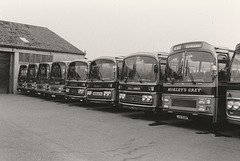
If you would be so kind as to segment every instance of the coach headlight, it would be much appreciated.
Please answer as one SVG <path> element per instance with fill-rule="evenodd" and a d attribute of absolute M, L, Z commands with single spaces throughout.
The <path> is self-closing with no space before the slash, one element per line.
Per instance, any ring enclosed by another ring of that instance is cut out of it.
<path fill-rule="evenodd" d="M 23 89 L 24 88 L 28 87 L 27 86 L 25 82 L 22 84 Z"/>
<path fill-rule="evenodd" d="M 167 103 L 170 102 L 170 97 L 168 96 L 163 96 L 162 99 L 162 101 Z"/>
<path fill-rule="evenodd" d="M 84 94 L 84 89 L 78 89 L 78 94 Z"/>
<path fill-rule="evenodd" d="M 197 110 L 201 112 L 210 112 L 211 110 L 211 106 L 205 105 L 198 105 Z"/>
<path fill-rule="evenodd" d="M 33 88 L 31 89 L 36 89 L 37 87 L 37 86 L 36 82 L 34 82 L 31 87 Z"/>
<path fill-rule="evenodd" d="M 211 99 L 209 98 L 199 98 L 198 100 L 198 104 L 201 105 L 210 105 L 211 103 Z"/>
<path fill-rule="evenodd" d="M 227 109 L 231 109 L 233 106 L 234 102 L 232 101 L 228 101 L 227 104 Z"/>
<path fill-rule="evenodd" d="M 70 90 L 69 88 L 66 88 L 66 89 L 67 94 Z"/>
<path fill-rule="evenodd" d="M 231 109 L 235 110 L 239 110 L 240 106 L 240 102 L 239 101 L 235 101 L 233 105 L 233 108 Z"/>
<path fill-rule="evenodd" d="M 171 100 L 169 96 L 163 96 L 162 99 L 162 107 L 165 108 L 170 108 Z"/>
<path fill-rule="evenodd" d="M 167 104 L 163 104 L 162 107 L 165 108 L 169 108 L 169 105 Z"/>
<path fill-rule="evenodd" d="M 142 102 L 152 102 L 152 96 L 150 95 L 143 95 L 142 98 Z"/>
<path fill-rule="evenodd" d="M 199 98 L 198 103 L 199 105 L 203 105 L 206 104 L 205 99 L 203 98 Z"/>
<path fill-rule="evenodd" d="M 211 99 L 206 99 L 205 102 L 208 106 L 209 105 L 211 104 Z"/>
<path fill-rule="evenodd" d="M 103 94 L 103 96 L 108 97 L 112 96 L 111 95 L 111 91 L 104 91 Z"/>
<path fill-rule="evenodd" d="M 124 93 L 120 93 L 119 95 L 119 99 L 126 99 L 126 94 Z"/>

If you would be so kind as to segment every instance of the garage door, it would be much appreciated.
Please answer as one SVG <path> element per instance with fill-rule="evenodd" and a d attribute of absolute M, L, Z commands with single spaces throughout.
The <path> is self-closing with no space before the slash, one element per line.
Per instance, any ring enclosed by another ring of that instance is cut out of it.
<path fill-rule="evenodd" d="M 10 53 L 1 53 L 0 51 L 0 91 L 1 95 L 3 93 L 8 93 L 9 91 L 9 78 L 10 62 Z"/>

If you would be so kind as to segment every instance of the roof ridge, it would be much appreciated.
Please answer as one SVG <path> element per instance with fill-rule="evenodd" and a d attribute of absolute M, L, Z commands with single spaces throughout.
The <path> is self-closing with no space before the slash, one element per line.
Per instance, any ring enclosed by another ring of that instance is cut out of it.
<path fill-rule="evenodd" d="M 21 25 L 29 26 L 36 27 L 49 29 L 46 27 L 42 26 L 34 25 L 23 23 L 15 22 L 3 20 L 0 20 L 0 23 L 3 22 L 11 23 Z"/>

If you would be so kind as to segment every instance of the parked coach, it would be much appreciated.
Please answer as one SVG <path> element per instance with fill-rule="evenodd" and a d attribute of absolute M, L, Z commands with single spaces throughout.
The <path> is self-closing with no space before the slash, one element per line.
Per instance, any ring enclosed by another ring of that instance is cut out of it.
<path fill-rule="evenodd" d="M 28 66 L 27 77 L 25 89 L 28 94 L 35 94 L 36 83 L 37 79 L 37 73 L 39 64 L 37 63 L 32 63 L 34 64 L 29 64 Z"/>
<path fill-rule="evenodd" d="M 49 86 L 49 92 L 48 92 L 50 97 L 54 98 L 58 97 L 61 98 L 65 98 L 65 86 L 67 75 L 68 68 L 70 61 L 56 61 L 58 62 L 53 62 L 52 65 L 50 77 Z"/>
<path fill-rule="evenodd" d="M 22 64 L 21 66 L 20 64 L 19 70 L 17 84 L 17 91 L 21 92 L 25 92 L 26 83 L 27 77 L 28 65 L 26 64 Z"/>
<path fill-rule="evenodd" d="M 118 107 L 119 100 L 118 99 L 118 88 L 120 75 L 122 67 L 122 63 L 123 57 L 101 57 L 94 60 L 90 63 L 90 68 L 89 79 L 87 87 L 87 99 L 89 102 L 106 103 L 110 104 L 114 107 Z"/>
<path fill-rule="evenodd" d="M 161 107 L 163 79 L 165 71 L 166 61 L 168 54 L 161 52 L 157 53 L 143 52 L 134 53 L 129 55 L 124 58 L 123 63 L 123 69 L 119 87 L 119 94 L 120 106 L 124 108 L 142 110 L 147 113 L 151 113 L 155 111 L 160 112 Z"/>
<path fill-rule="evenodd" d="M 86 59 L 78 59 L 80 60 L 75 60 L 71 62 L 70 62 L 67 76 L 66 85 L 66 89 L 65 98 L 71 100 L 78 100 L 81 102 L 85 102 L 86 100 L 87 86 L 87 82 L 88 78 L 90 61 Z"/>
<path fill-rule="evenodd" d="M 227 111 L 226 109 L 227 114 L 227 118 L 228 122 L 234 123 L 236 124 L 240 124 L 240 45 L 239 43 L 236 47 L 236 49 L 232 60 L 230 65 L 229 72 L 230 77 L 227 88 Z"/>
<path fill-rule="evenodd" d="M 50 71 L 52 63 L 48 62 L 44 63 L 40 63 L 39 66 L 37 75 L 36 88 L 35 92 L 36 94 L 44 96 L 48 94 L 49 83 L 50 79 Z"/>
<path fill-rule="evenodd" d="M 212 123 L 216 123 L 226 121 L 226 89 L 228 77 L 227 70 L 229 66 L 233 51 L 226 48 L 221 48 L 213 46 L 205 42 L 199 41 L 201 42 L 192 42 L 184 43 L 173 46 L 167 60 L 167 63 L 165 76 L 165 80 L 163 84 L 163 110 L 169 113 L 174 113 L 178 119 L 183 119 L 187 120 L 195 117 L 209 119 Z"/>

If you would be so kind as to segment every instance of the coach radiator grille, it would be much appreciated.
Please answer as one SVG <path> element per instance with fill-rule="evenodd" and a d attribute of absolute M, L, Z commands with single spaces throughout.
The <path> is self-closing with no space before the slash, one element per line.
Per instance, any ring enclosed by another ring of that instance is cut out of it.
<path fill-rule="evenodd" d="M 148 105 L 152 105 L 152 102 L 143 102 L 142 99 L 142 94 L 128 94 L 127 93 L 126 98 L 125 100 L 121 100 L 121 102 L 133 104 L 137 104 Z"/>
<path fill-rule="evenodd" d="M 172 99 L 172 106 L 186 107 L 195 108 L 196 106 L 196 100 L 192 100 L 182 99 Z"/>

